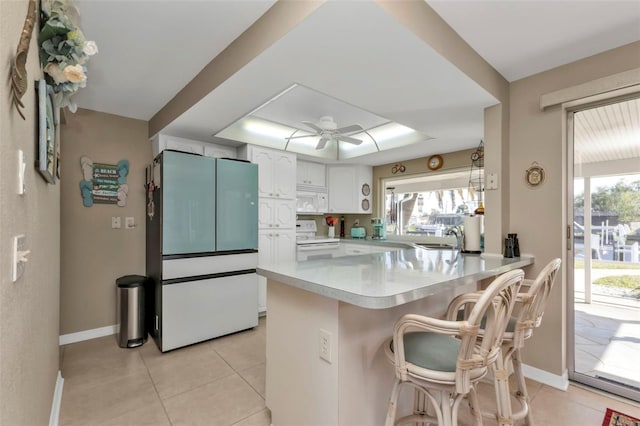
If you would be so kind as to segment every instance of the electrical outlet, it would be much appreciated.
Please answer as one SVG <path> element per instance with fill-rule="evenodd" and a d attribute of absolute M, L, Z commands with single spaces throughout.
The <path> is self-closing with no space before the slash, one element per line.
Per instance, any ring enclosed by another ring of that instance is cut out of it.
<path fill-rule="evenodd" d="M 121 218 L 119 217 L 112 217 L 112 220 L 111 225 L 112 229 L 120 229 L 121 227 Z"/>
<path fill-rule="evenodd" d="M 331 333 L 325 330 L 321 329 L 319 331 L 319 355 L 321 359 L 323 359 L 329 363 L 331 363 Z"/>

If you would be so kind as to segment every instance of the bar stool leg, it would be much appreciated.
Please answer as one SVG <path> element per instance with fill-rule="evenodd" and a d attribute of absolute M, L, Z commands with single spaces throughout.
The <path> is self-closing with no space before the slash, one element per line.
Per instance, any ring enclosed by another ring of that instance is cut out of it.
<path fill-rule="evenodd" d="M 525 380 L 522 370 L 522 364 L 521 355 L 519 349 L 514 350 L 511 358 L 512 360 L 513 368 L 517 383 L 518 389 L 516 395 L 521 405 L 523 410 L 519 412 L 517 417 L 521 418 L 524 417 L 526 426 L 534 426 L 533 416 L 532 416 L 529 398 Z"/>
<path fill-rule="evenodd" d="M 511 409 L 509 383 L 509 373 L 505 366 L 505 362 L 501 353 L 497 358 L 493 371 L 494 379 L 494 385 L 496 394 L 497 414 L 497 419 L 500 426 L 509 426 L 513 425 L 513 418 Z"/>

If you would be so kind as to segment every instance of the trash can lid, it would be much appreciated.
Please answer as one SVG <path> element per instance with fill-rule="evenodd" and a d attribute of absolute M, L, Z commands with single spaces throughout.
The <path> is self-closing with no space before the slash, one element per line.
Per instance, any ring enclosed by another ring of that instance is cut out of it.
<path fill-rule="evenodd" d="M 146 280 L 146 276 L 134 275 L 124 275 L 126 276 L 119 277 L 116 281 L 117 287 L 122 288 L 128 288 L 142 286 Z"/>

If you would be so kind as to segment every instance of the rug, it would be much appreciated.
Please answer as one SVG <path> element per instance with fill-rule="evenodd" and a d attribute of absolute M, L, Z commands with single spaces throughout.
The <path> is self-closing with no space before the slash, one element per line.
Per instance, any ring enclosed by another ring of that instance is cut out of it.
<path fill-rule="evenodd" d="M 636 418 L 630 416 L 611 409 L 608 407 L 603 421 L 602 426 L 640 426 L 640 420 Z"/>

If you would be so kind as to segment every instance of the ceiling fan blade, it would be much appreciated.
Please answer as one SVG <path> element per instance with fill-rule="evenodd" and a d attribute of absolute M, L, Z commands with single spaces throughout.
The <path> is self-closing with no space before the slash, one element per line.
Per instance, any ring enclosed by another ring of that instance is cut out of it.
<path fill-rule="evenodd" d="M 306 121 L 302 121 L 302 124 L 304 124 L 309 127 L 313 129 L 317 132 L 320 133 L 324 130 L 323 129 L 315 124 L 316 123 Z"/>
<path fill-rule="evenodd" d="M 325 136 L 321 137 L 315 149 L 318 150 L 324 149 L 327 143 L 330 139 L 330 138 L 329 138 Z"/>
<path fill-rule="evenodd" d="M 340 135 L 336 135 L 335 138 L 336 139 L 340 141 L 347 142 L 356 145 L 360 145 L 362 142 L 362 140 L 354 138 L 348 136 Z"/>
<path fill-rule="evenodd" d="M 361 131 L 364 130 L 363 127 L 357 124 L 352 124 L 354 125 L 347 126 L 340 128 L 337 129 L 333 132 L 338 133 L 349 133 L 357 131 Z"/>
<path fill-rule="evenodd" d="M 285 139 L 287 140 L 299 138 L 317 137 L 319 135 L 314 135 L 310 134 L 308 135 L 303 135 L 287 137 Z"/>

